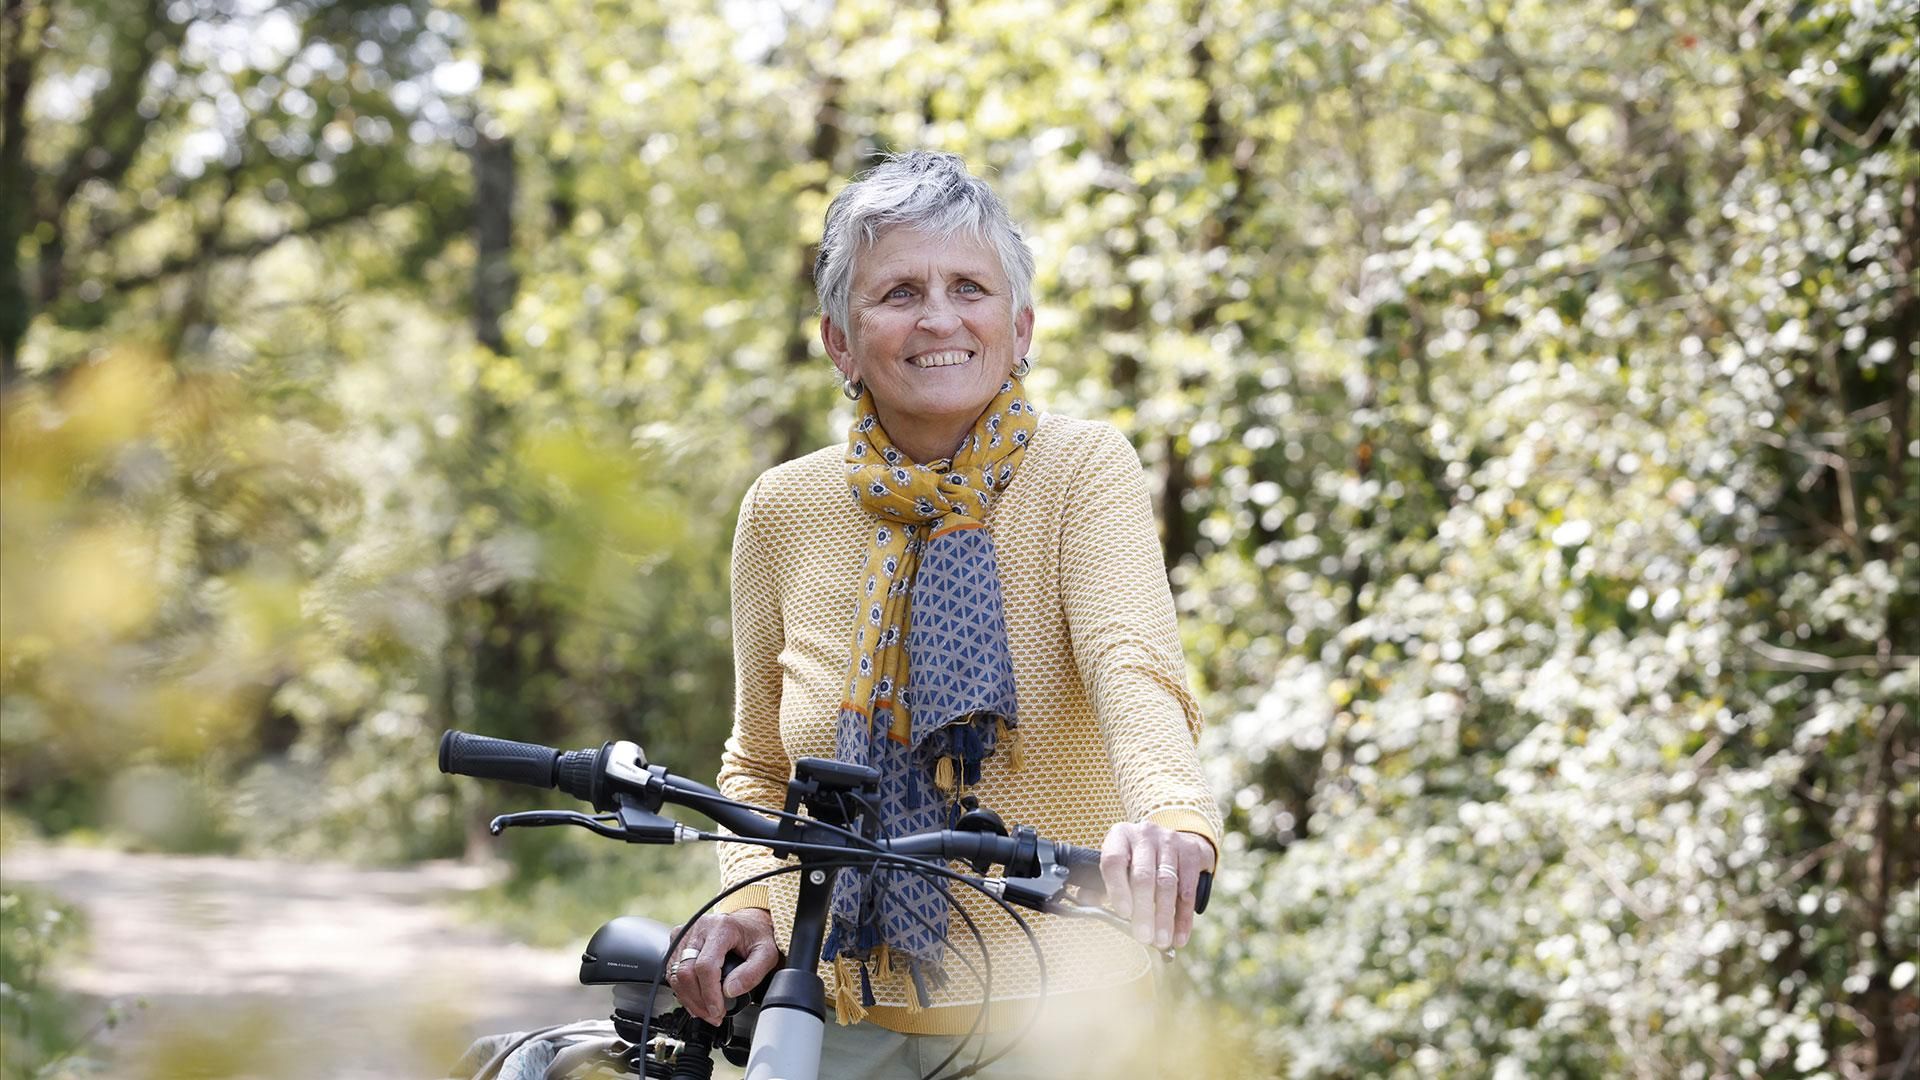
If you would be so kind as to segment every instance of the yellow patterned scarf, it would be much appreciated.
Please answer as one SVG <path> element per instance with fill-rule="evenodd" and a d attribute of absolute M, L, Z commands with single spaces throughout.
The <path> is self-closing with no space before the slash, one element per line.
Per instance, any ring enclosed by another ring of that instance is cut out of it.
<path fill-rule="evenodd" d="M 982 763 L 1003 744 L 1009 767 L 1019 768 L 1019 733 L 1013 667 L 1007 643 L 996 556 L 985 519 L 995 499 L 1012 483 L 1037 426 L 1037 416 L 1017 379 L 1008 379 L 950 459 L 915 464 L 894 446 L 880 424 L 870 394 L 862 397 L 860 414 L 849 434 L 846 462 L 852 493 L 874 520 L 852 636 L 847 694 L 837 721 L 836 758 L 879 771 L 881 831 L 891 837 L 948 827 L 960 792 L 979 780 Z M 826 953 L 836 965 L 835 1009 L 842 1023 L 856 1022 L 873 1002 L 869 967 L 884 973 L 905 968 L 910 1010 L 924 1003 L 942 980 L 948 897 L 944 884 L 912 875 L 842 871 L 836 881 Z"/>
<path fill-rule="evenodd" d="M 909 642 L 913 587 L 923 552 L 932 540 L 965 529 L 982 528 L 993 499 L 1011 483 L 1037 425 L 1037 415 L 1017 378 L 1007 380 L 952 458 L 923 464 L 912 463 L 892 443 L 881 426 L 870 392 L 860 398 L 860 415 L 850 430 L 846 459 L 849 481 L 856 498 L 877 519 L 863 577 L 862 605 L 855 622 L 845 708 L 885 721 L 894 740 L 910 742 L 913 721 L 900 690 L 908 686 Z"/>

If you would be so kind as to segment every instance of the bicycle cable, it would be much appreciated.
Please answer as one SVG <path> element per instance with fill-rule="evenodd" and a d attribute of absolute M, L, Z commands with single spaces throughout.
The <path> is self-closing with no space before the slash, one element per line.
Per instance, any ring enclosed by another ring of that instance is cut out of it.
<path fill-rule="evenodd" d="M 899 855 L 875 845 L 871 862 L 890 864 L 924 875 L 942 877 L 965 884 L 998 906 L 1011 918 L 1026 937 L 1037 966 L 1039 999 L 1044 1000 L 1048 994 L 1049 984 L 1045 954 L 1028 922 L 1012 903 L 988 891 L 982 882 L 939 865 L 911 856 Z M 803 864 L 767 871 L 738 883 L 707 902 L 677 933 L 669 950 L 676 947 L 685 930 L 724 898 L 739 890 L 784 873 L 833 865 L 846 866 L 846 860 L 832 860 L 825 863 Z M 807 852 L 844 854 L 846 849 L 832 846 L 768 840 L 695 830 L 695 839 L 716 842 L 730 842 Z M 1004 1057 L 1030 1034 L 1039 1019 L 1035 1010 L 1006 1048 L 953 1077 L 969 1076 Z M 982 989 L 982 1011 L 989 1007 L 991 999 L 989 986 Z M 869 859 L 863 857 L 851 864 L 860 869 Z"/>
<path fill-rule="evenodd" d="M 812 863 L 778 867 L 752 876 L 723 890 L 708 901 L 689 918 L 672 937 L 665 955 L 671 955 L 679 945 L 688 929 L 715 906 L 736 892 L 782 875 L 817 869 L 857 869 L 870 864 L 859 857 Z M 983 988 L 983 1000 L 973 1028 L 969 1028 L 969 1037 L 985 1014 L 991 986 L 991 959 L 986 949 L 983 937 L 969 914 L 962 908 L 954 905 L 953 910 L 960 914 L 973 936 L 987 969 L 984 975 L 963 952 L 955 950 L 954 954 Z M 640 1038 L 637 1044 L 644 1048 L 651 1041 L 653 1012 L 650 1006 L 642 1020 Z M 945 939 L 925 917 L 916 912 L 908 912 L 937 938 Z M 650 988 L 649 1001 L 658 991 L 662 975 L 657 971 L 646 983 Z M 923 867 L 907 867 L 912 872 L 942 869 L 927 864 Z M 1031 948 L 1038 949 L 1037 939 L 1028 931 Z M 983 891 L 983 895 L 1005 906 L 1005 902 Z M 1009 909 L 1009 914 L 1019 922 L 1021 917 Z M 1044 968 L 1044 958 L 1035 953 Z M 899 856 L 905 860 L 911 857 Z"/>
<path fill-rule="evenodd" d="M 993 962 L 984 937 L 971 914 L 941 885 L 954 880 L 977 892 L 1006 914 L 1023 934 L 1036 965 L 1041 1000 L 1050 990 L 1046 956 L 1031 925 L 1011 900 L 986 888 L 993 879 L 956 872 L 940 862 L 973 861 L 935 856 L 941 861 L 894 852 L 890 845 L 908 837 L 882 841 L 845 826 L 788 810 L 745 804 L 683 777 L 675 787 L 673 774 L 662 768 L 637 787 L 638 808 L 659 817 L 657 807 L 669 800 L 714 819 L 721 832 L 697 829 L 677 820 L 668 842 L 688 840 L 747 844 L 767 848 L 784 857 L 814 855 L 818 860 L 777 867 L 748 877 L 713 896 L 669 938 L 668 955 L 680 946 L 688 930 L 720 903 L 744 889 L 788 873 L 823 869 L 863 871 L 878 876 L 882 889 L 895 870 L 902 870 L 934 884 L 968 929 L 985 971 L 924 915 L 914 910 L 906 913 L 959 960 L 981 990 L 981 1002 L 965 1035 L 923 1080 L 961 1080 L 1000 1060 L 1031 1035 L 1040 1013 L 1032 1011 L 1009 1044 L 990 1056 L 984 1026 L 992 1007 Z M 731 831 L 712 810 L 725 807 L 773 822 L 796 824 L 803 835 L 821 829 L 845 842 L 836 844 L 747 836 Z M 522 768 L 477 772 L 459 766 L 460 741 L 481 738 L 450 731 L 441 740 L 441 769 L 447 772 L 571 789 L 549 778 L 529 777 Z M 650 1065 L 655 1016 L 652 1004 L 665 978 L 665 956 L 660 965 L 642 984 L 650 987 L 649 1005 L 641 1020 L 639 1050 L 643 1066 Z M 858 790 L 839 790 L 840 812 L 845 815 L 849 800 L 863 812 L 852 815 L 852 821 L 883 825 L 884 813 Z M 598 834 L 635 841 L 615 824 L 625 818 L 624 810 L 618 814 L 575 815 L 573 821 Z M 975 1046 L 972 1063 L 950 1074 L 938 1075 L 970 1046 Z M 508 749 L 526 749 L 532 744 L 510 744 Z M 558 757 L 550 747 L 531 748 Z M 913 991 L 924 989 L 916 978 Z M 559 824 L 544 820 L 528 824 Z"/>

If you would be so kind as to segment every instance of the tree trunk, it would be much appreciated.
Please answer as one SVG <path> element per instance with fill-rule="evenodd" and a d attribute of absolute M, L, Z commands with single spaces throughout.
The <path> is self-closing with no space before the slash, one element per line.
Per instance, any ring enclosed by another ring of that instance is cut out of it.
<path fill-rule="evenodd" d="M 11 386 L 18 374 L 18 351 L 32 313 L 20 258 L 20 243 L 31 219 L 31 194 L 35 185 L 25 163 L 25 103 L 34 78 L 34 63 L 40 48 L 38 31 L 29 25 L 33 7 L 25 0 L 0 0 L 0 96 L 0 154 L 0 329 L 0 393 Z"/>
<path fill-rule="evenodd" d="M 1191 4 L 1186 19 L 1196 29 L 1188 53 L 1193 80 L 1204 88 L 1207 96 L 1201 110 L 1199 150 L 1202 168 L 1208 179 L 1222 164 L 1231 178 L 1227 192 L 1201 230 L 1200 249 L 1206 253 L 1232 248 L 1240 229 L 1251 184 L 1255 144 L 1251 138 L 1236 136 L 1226 118 L 1220 91 L 1213 80 L 1215 61 L 1208 40 L 1213 21 L 1205 1 Z M 1199 540 L 1198 525 L 1184 503 L 1193 483 L 1185 424 L 1177 421 L 1164 435 L 1162 490 L 1160 499 L 1166 564 L 1169 570 L 1197 554 Z M 1204 336 L 1219 325 L 1220 290 L 1188 316 L 1185 329 L 1194 336 Z M 1177 386 L 1182 400 L 1200 385 L 1198 378 L 1183 377 Z"/>
<path fill-rule="evenodd" d="M 497 123 L 482 107 L 474 120 L 474 142 L 470 153 L 474 175 L 474 233 L 476 253 L 472 324 L 477 339 L 497 354 L 507 353 L 502 323 L 514 300 L 518 283 L 512 260 L 513 217 L 517 180 L 513 141 L 498 130 Z M 500 0 L 478 0 L 484 34 L 497 17 Z M 483 66 L 483 85 L 503 83 L 506 73 L 490 58 Z"/>
<path fill-rule="evenodd" d="M 794 287 L 795 303 L 784 356 L 784 383 L 794 389 L 775 423 L 780 437 L 779 460 L 792 460 L 812 449 L 813 410 L 808 407 L 808 395 L 799 392 L 809 378 L 807 369 L 813 361 L 808 325 L 815 295 L 814 264 L 819 250 L 816 244 L 801 245 Z M 833 75 L 822 84 L 821 102 L 816 114 L 813 136 L 808 149 L 809 161 L 832 167 L 842 149 L 845 133 L 839 121 L 845 80 Z M 822 194 L 827 186 L 824 174 L 819 182 L 808 185 L 807 190 Z"/>
<path fill-rule="evenodd" d="M 1355 412 L 1371 413 L 1377 404 L 1379 356 L 1383 347 L 1384 319 L 1377 308 L 1369 313 L 1366 330 L 1368 344 L 1365 350 L 1366 368 L 1360 400 L 1355 403 Z M 1371 580 L 1371 560 L 1364 543 L 1355 545 L 1358 551 L 1349 553 L 1347 601 L 1345 615 L 1348 626 L 1359 622 L 1365 613 L 1362 597 Z M 1362 486 L 1372 477 L 1375 455 L 1375 432 L 1370 426 L 1362 429 L 1354 453 L 1353 465 L 1356 481 Z M 1360 509 L 1354 532 L 1363 537 L 1375 524 L 1374 506 L 1370 503 Z"/>
<path fill-rule="evenodd" d="M 1920 273 L 1920 179 L 1909 179 L 1902 191 L 1900 217 L 1901 242 L 1898 257 L 1899 303 L 1894 336 L 1895 349 L 1891 364 L 1890 434 L 1887 449 L 1889 472 L 1896 493 L 1903 490 L 1909 442 L 1920 441 L 1920 425 L 1916 425 L 1910 384 L 1913 376 L 1916 349 L 1920 347 L 1920 293 L 1913 284 Z"/>
<path fill-rule="evenodd" d="M 465 678 L 467 685 L 450 687 L 449 705 L 470 713 L 476 726 L 488 733 L 545 742 L 559 738 L 563 727 L 553 688 L 558 667 L 554 614 L 533 582 L 504 582 L 460 605 L 455 614 L 456 646 L 466 650 L 453 679 Z M 517 171 L 513 140 L 502 133 L 482 102 L 476 109 L 470 155 L 474 172 L 473 228 L 476 252 L 471 318 L 477 340 L 498 355 L 509 354 L 502 323 L 514 304 L 519 279 L 512 264 Z M 465 473 L 465 500 L 498 502 L 502 495 L 488 478 L 487 463 L 493 456 L 512 452 L 513 424 L 507 409 L 483 387 L 475 387 Z M 482 87 L 503 84 L 508 76 L 494 55 L 500 0 L 480 0 L 478 33 L 490 52 L 482 66 Z"/>

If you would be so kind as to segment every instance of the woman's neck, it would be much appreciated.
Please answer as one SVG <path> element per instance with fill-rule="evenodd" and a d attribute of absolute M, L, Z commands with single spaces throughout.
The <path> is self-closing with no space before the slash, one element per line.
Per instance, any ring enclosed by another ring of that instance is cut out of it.
<path fill-rule="evenodd" d="M 952 457 L 963 439 L 973 426 L 972 421 L 937 430 L 925 424 L 900 422 L 901 431 L 888 422 L 886 408 L 876 406 L 882 426 L 895 448 L 908 456 L 914 464 L 925 464 Z"/>

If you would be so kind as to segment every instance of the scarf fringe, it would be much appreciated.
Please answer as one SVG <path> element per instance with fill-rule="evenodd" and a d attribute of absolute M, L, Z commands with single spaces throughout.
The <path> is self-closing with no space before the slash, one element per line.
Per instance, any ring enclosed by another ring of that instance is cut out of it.
<path fill-rule="evenodd" d="M 920 1014 L 926 1010 L 925 991 L 918 963 L 910 963 L 908 969 L 909 976 L 904 985 L 907 1012 L 911 1015 Z"/>
<path fill-rule="evenodd" d="M 935 782 L 940 791 L 947 793 L 955 793 L 957 786 L 956 769 L 953 757 L 942 756 L 938 761 L 935 773 Z"/>
<path fill-rule="evenodd" d="M 866 1018 L 867 1010 L 862 1004 L 859 993 L 855 988 L 854 964 L 848 956 L 841 955 L 834 962 L 835 981 L 834 1004 L 837 1023 L 842 1026 L 857 1024 Z"/>
<path fill-rule="evenodd" d="M 1019 772 L 1023 769 L 1024 759 L 1020 730 L 1017 726 L 1010 727 L 1003 717 L 997 721 L 997 737 L 1006 750 L 1009 772 Z"/>

